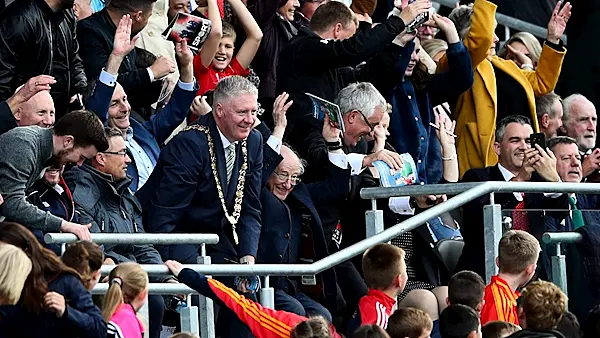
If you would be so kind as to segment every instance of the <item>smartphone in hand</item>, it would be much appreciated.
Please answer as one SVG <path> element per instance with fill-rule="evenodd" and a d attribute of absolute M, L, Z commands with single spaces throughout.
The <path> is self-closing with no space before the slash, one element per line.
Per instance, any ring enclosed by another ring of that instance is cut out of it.
<path fill-rule="evenodd" d="M 541 148 L 545 150 L 547 146 L 546 145 L 546 138 L 544 133 L 534 133 L 530 135 L 530 143 L 532 148 L 536 148 L 535 146 L 536 144 L 540 146 Z"/>

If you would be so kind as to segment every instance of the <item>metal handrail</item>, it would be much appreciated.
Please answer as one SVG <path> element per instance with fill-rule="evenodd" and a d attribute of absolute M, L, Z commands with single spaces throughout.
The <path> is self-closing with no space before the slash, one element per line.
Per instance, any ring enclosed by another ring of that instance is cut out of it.
<path fill-rule="evenodd" d="M 569 243 L 577 243 L 582 241 L 582 234 L 575 232 L 547 232 L 542 235 L 542 242 L 546 244 Z"/>
<path fill-rule="evenodd" d="M 496 13 L 496 19 L 499 25 L 511 28 L 515 30 L 528 32 L 539 38 L 544 39 L 547 37 L 547 29 L 543 27 L 538 26 L 525 21 L 511 17 L 501 13 Z M 455 7 L 458 1 L 456 0 L 434 0 L 437 2 L 446 7 L 453 8 Z M 561 38 L 566 45 L 567 42 L 567 36 L 563 35 Z"/>
<path fill-rule="evenodd" d="M 520 182 L 484 182 L 486 183 L 463 184 L 450 184 L 396 187 L 384 188 L 363 188 L 360 194 L 363 199 L 373 199 L 415 195 L 424 195 L 463 192 L 443 203 L 422 212 L 384 231 L 328 256 L 311 264 L 266 264 L 244 265 L 221 264 L 205 265 L 192 264 L 183 266 L 201 273 L 219 276 L 265 275 L 270 276 L 293 276 L 317 274 L 361 254 L 373 245 L 388 241 L 407 231 L 411 231 L 429 220 L 455 209 L 473 200 L 489 193 L 502 192 L 510 193 L 514 192 L 561 193 L 567 192 L 596 193 L 600 190 L 600 183 L 588 183 L 584 184 L 576 183 Z M 168 268 L 163 265 L 141 265 L 150 275 L 169 274 Z M 102 274 L 108 274 L 115 266 L 102 266 Z"/>
<path fill-rule="evenodd" d="M 93 233 L 91 236 L 92 241 L 97 244 L 120 244 L 143 245 L 150 244 L 163 245 L 186 244 L 207 244 L 212 245 L 219 243 L 219 236 L 215 234 L 156 234 L 142 233 L 128 234 L 116 233 L 112 234 L 100 233 Z M 73 243 L 79 240 L 76 235 L 68 233 L 46 233 L 43 240 L 48 244 L 64 244 Z"/>
<path fill-rule="evenodd" d="M 181 294 L 186 295 L 193 294 L 195 295 L 200 294 L 195 290 L 188 287 L 184 284 L 164 283 L 148 283 L 148 293 L 154 295 L 168 295 Z M 98 283 L 92 291 L 92 294 L 97 295 L 102 295 L 106 294 L 108 290 L 110 285 L 107 283 Z"/>

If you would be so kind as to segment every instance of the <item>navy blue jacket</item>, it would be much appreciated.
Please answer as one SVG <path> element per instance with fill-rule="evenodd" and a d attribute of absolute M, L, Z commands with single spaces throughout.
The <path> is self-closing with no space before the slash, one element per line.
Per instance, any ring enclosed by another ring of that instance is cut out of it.
<path fill-rule="evenodd" d="M 398 153 L 409 153 L 416 162 L 420 182 L 434 184 L 439 182 L 442 177 L 441 147 L 435 131 L 428 123 L 435 122 L 433 107 L 444 102 L 450 102 L 472 86 L 473 80 L 473 70 L 469 53 L 461 41 L 454 44 L 450 44 L 446 53 L 448 57 L 449 69 L 446 73 L 434 74 L 424 90 L 418 90 L 413 86 L 412 79 L 406 79 L 394 88 L 391 95 L 392 112 L 389 125 L 390 136 L 388 140 Z M 404 47 L 396 64 L 397 72 L 404 74 L 409 62 L 415 44 L 411 42 Z"/>
<path fill-rule="evenodd" d="M 319 182 L 307 184 L 299 182 L 283 202 L 266 187 L 266 183 L 283 158 L 266 144 L 264 149 L 263 174 L 264 186 L 261 193 L 261 202 L 263 207 L 261 235 L 258 250 L 257 263 L 295 264 L 300 263 L 302 225 L 304 217 L 312 235 L 312 241 L 315 260 L 323 259 L 329 255 L 322 223 L 314 204 L 327 203 L 340 199 L 348 193 L 349 169 L 342 169 L 330 163 L 326 180 Z M 327 301 L 327 305 L 335 312 L 336 297 L 337 293 L 335 273 L 333 269 L 329 269 L 322 273 L 324 291 Z M 288 280 L 284 277 L 276 277 L 273 281 L 274 287 L 293 294 L 293 290 L 288 290 Z M 268 134 L 263 133 L 263 138 L 268 138 Z"/>
<path fill-rule="evenodd" d="M 166 106 L 151 117 L 148 121 L 140 122 L 130 116 L 130 123 L 133 130 L 133 138 L 144 150 L 151 160 L 154 166 L 158 160 L 161 147 L 171 134 L 185 119 L 198 89 L 196 85 L 193 91 L 187 91 L 182 89 L 176 85 L 170 100 Z M 108 121 L 108 111 L 115 88 L 108 86 L 98 80 L 94 89 L 88 100 L 87 105 L 88 110 L 95 112 L 107 126 Z M 133 180 L 129 188 L 135 192 L 138 188 L 139 177 L 136 164 L 133 160 L 133 156 L 129 156 L 132 160 L 127 169 L 127 174 Z"/>
<path fill-rule="evenodd" d="M 136 193 L 143 210 L 143 223 L 148 233 L 215 233 L 219 235 L 219 243 L 210 247 L 213 252 L 221 254 L 233 259 L 249 255 L 256 257 L 261 227 L 261 210 L 260 195 L 263 154 L 262 135 L 257 131 L 253 130 L 247 139 L 248 163 L 241 214 L 237 227 L 239 246 L 234 244 L 231 226 L 227 222 L 221 205 L 211 167 L 207 137 L 203 131 L 189 130 L 180 133 L 168 143 L 161 153 L 157 164 L 146 184 Z M 236 160 L 229 186 L 227 186 L 225 155 L 220 136 L 212 113 L 199 118 L 194 124 L 208 126 L 213 140 L 218 174 L 228 208 L 231 215 L 234 203 L 239 171 L 242 161 L 241 142 L 237 142 Z M 156 246 L 164 260 L 170 259 L 180 261 L 185 261 L 198 253 L 200 245 L 187 244 L 162 247 Z"/>
<path fill-rule="evenodd" d="M 27 197 L 28 201 L 42 210 L 50 212 L 52 214 L 70 222 L 79 223 L 79 215 L 76 211 L 72 195 L 62 176 L 58 184 L 65 190 L 61 195 L 51 186 L 42 179 L 38 180 L 28 192 Z M 46 244 L 43 238 L 45 234 L 42 230 L 29 228 L 38 239 L 42 245 L 59 255 L 61 254 L 60 245 L 56 244 Z"/>
<path fill-rule="evenodd" d="M 16 121 L 13 114 L 8 105 L 6 101 L 2 101 L 1 103 L 0 101 L 0 135 L 8 131 L 13 128 L 17 127 Z"/>
<path fill-rule="evenodd" d="M 54 279 L 49 277 L 48 290 L 56 292 L 64 296 L 67 303 L 66 311 L 61 318 L 57 318 L 55 313 L 47 311 L 37 315 L 28 312 L 20 304 L 7 310 L 1 320 L 3 337 L 20 338 L 105 338 L 107 333 L 107 327 L 99 308 L 94 305 L 91 295 L 76 276 L 65 273 Z"/>

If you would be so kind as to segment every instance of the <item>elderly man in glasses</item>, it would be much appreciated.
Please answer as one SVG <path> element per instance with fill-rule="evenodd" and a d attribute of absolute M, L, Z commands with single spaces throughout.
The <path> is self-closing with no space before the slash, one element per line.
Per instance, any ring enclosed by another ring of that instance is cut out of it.
<path fill-rule="evenodd" d="M 305 161 L 300 159 L 297 153 L 284 144 L 279 147 L 265 147 L 263 177 L 265 184 L 261 192 L 262 214 L 262 225 L 257 258 L 257 262 L 287 264 L 310 263 L 328 256 L 328 250 L 321 220 L 314 204 L 329 203 L 338 199 L 348 193 L 349 170 L 341 168 L 330 161 L 327 170 L 327 176 L 324 181 L 308 184 L 303 183 L 300 178 L 304 171 Z M 270 278 L 275 290 L 275 306 L 277 310 L 282 310 L 305 316 L 322 315 L 331 322 L 332 318 L 329 310 L 335 310 L 336 301 L 336 278 L 332 268 L 315 276 L 295 276 Z"/>

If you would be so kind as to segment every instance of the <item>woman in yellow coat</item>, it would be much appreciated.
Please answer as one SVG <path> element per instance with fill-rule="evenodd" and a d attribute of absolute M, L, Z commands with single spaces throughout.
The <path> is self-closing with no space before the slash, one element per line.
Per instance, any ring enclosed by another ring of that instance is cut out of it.
<path fill-rule="evenodd" d="M 558 3 L 553 13 L 548 26 L 548 35 L 535 71 L 526 64 L 522 70 L 512 61 L 502 59 L 495 55 L 495 50 L 498 39 L 494 32 L 497 24 L 495 20 L 496 5 L 486 0 L 475 0 L 473 7 L 462 6 L 454 10 L 450 16 L 470 53 L 474 68 L 474 83 L 471 89 L 463 93 L 455 103 L 453 115 L 457 122 L 456 131 L 458 137 L 456 142 L 460 173 L 461 177 L 469 168 L 480 168 L 495 165 L 499 159 L 493 149 L 496 122 L 507 116 L 516 114 L 525 115 L 531 119 L 534 130 L 539 131 L 535 107 L 535 96 L 542 96 L 554 90 L 558 79 L 566 50 L 560 40 L 570 16 L 571 5 L 567 3 L 561 10 L 562 1 Z M 438 72 L 448 69 L 444 56 L 438 64 Z"/>

